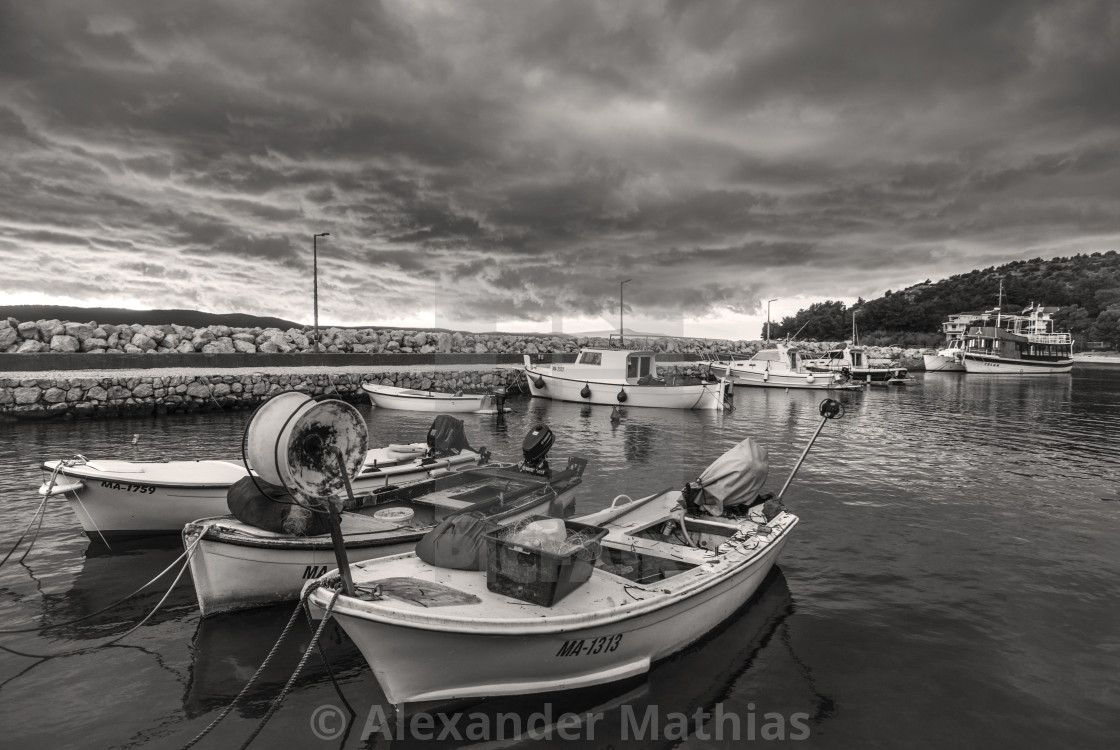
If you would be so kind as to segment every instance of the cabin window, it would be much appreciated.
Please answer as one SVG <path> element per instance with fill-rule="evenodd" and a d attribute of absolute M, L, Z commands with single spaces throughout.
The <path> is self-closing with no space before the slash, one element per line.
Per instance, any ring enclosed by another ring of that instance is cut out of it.
<path fill-rule="evenodd" d="M 854 350 L 851 354 L 852 364 L 855 366 L 862 366 L 862 352 L 854 352 Z"/>
<path fill-rule="evenodd" d="M 581 355 L 578 363 L 585 365 L 601 365 L 601 352 L 583 352 Z"/>
<path fill-rule="evenodd" d="M 640 357 L 632 357 L 628 358 L 627 367 L 627 378 L 638 378 L 650 375 L 651 365 L 651 357 L 646 356 Z"/>

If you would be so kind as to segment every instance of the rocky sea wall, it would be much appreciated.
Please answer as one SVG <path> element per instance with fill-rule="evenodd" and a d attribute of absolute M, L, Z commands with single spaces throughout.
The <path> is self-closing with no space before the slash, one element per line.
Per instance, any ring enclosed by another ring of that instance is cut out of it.
<path fill-rule="evenodd" d="M 360 387 L 362 382 L 445 391 L 481 391 L 506 388 L 515 382 L 519 372 L 510 368 L 483 371 L 425 372 L 406 371 L 360 375 L 348 373 L 213 373 L 154 375 L 123 374 L 119 376 L 93 377 L 74 376 L 43 378 L 0 377 L 0 415 L 18 418 L 65 416 L 103 416 L 156 415 L 251 408 L 279 392 L 296 389 L 312 395 L 328 394 L 352 401 L 366 398 Z"/>
<path fill-rule="evenodd" d="M 67 322 L 57 320 L 21 321 L 11 318 L 0 320 L 0 353 L 93 353 L 107 356 L 125 354 L 279 354 L 315 352 L 314 333 L 308 329 L 234 328 L 219 325 L 197 328 L 175 325 L 119 325 Z M 583 346 L 609 346 L 608 338 L 565 335 L 530 335 L 364 328 L 360 329 L 325 328 L 320 331 L 320 351 L 330 353 L 377 354 L 433 354 L 512 355 L 576 352 Z M 629 338 L 629 345 L 667 353 L 706 356 L 728 353 L 750 355 L 763 345 L 761 341 L 672 337 Z M 920 362 L 923 350 L 894 347 L 875 347 L 870 356 L 884 359 Z M 823 352 L 838 342 L 798 342 L 799 347 L 810 352 Z"/>
<path fill-rule="evenodd" d="M 182 413 L 207 410 L 251 408 L 279 391 L 297 388 L 314 395 L 332 393 L 349 400 L 362 400 L 361 381 L 441 391 L 480 391 L 511 386 L 518 376 L 517 364 L 526 353 L 541 361 L 571 361 L 581 346 L 609 346 L 609 339 L 557 335 L 545 336 L 380 329 L 322 329 L 320 339 L 323 353 L 317 354 L 308 330 L 177 326 L 114 325 L 46 320 L 22 322 L 10 318 L 0 321 L 0 417 L 103 416 Z M 627 345 L 659 352 L 661 372 L 694 375 L 704 366 L 696 360 L 730 354 L 746 357 L 767 345 L 760 341 L 665 338 L 628 338 Z M 923 350 L 873 346 L 868 355 L 875 364 L 896 363 L 920 370 Z M 813 356 L 838 345 L 834 342 L 797 343 L 799 348 Z"/>

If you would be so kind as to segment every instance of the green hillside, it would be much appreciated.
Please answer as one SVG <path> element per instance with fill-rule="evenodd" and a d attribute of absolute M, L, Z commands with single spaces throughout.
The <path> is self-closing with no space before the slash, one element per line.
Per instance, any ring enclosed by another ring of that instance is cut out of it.
<path fill-rule="evenodd" d="M 880 298 L 859 301 L 851 307 L 835 300 L 817 303 L 772 325 L 771 339 L 798 334 L 799 339 L 824 340 L 843 340 L 851 337 L 853 310 L 856 318 L 861 343 L 933 346 L 942 342 L 941 323 L 948 314 L 994 309 L 997 303 L 1001 278 L 1004 286 L 1003 307 L 1004 312 L 1018 312 L 1033 302 L 1061 308 L 1056 316 L 1058 330 L 1070 330 L 1080 345 L 1100 341 L 1114 348 L 1120 346 L 1120 253 L 1112 251 L 1045 260 L 1037 258 L 969 272 L 935 282 L 928 281 L 899 291 L 888 291 Z"/>

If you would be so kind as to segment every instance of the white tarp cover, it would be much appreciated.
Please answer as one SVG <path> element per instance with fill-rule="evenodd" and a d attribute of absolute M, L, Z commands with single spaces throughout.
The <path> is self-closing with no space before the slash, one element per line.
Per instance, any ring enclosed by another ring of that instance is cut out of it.
<path fill-rule="evenodd" d="M 766 481 L 768 473 L 768 454 L 765 448 L 752 438 L 747 438 L 722 455 L 705 470 L 698 480 L 702 487 L 695 501 L 698 506 L 715 516 L 722 516 L 724 508 L 751 502 L 756 498 Z"/>

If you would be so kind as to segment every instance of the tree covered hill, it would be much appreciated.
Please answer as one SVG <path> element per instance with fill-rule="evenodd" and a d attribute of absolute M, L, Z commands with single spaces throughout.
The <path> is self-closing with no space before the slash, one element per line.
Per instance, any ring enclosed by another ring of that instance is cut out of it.
<path fill-rule="evenodd" d="M 1003 312 L 1018 312 L 1033 302 L 1061 308 L 1055 316 L 1058 330 L 1071 330 L 1077 342 L 1102 341 L 1114 347 L 1120 346 L 1120 253 L 1113 251 L 1046 260 L 1036 258 L 973 271 L 936 282 L 928 281 L 872 300 L 860 300 L 850 308 L 838 300 L 816 303 L 772 325 L 771 339 L 797 335 L 799 339 L 840 340 L 851 338 L 853 311 L 855 315 L 861 344 L 895 343 L 914 346 L 935 346 L 942 341 L 941 324 L 948 314 L 995 309 L 998 301 L 1000 280 L 1003 279 Z"/>

